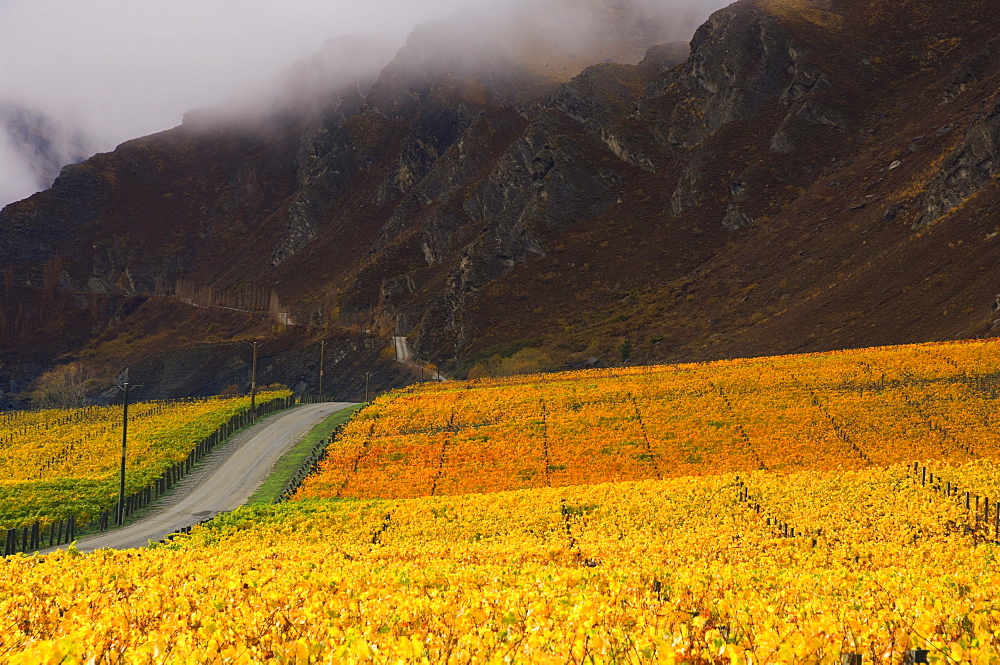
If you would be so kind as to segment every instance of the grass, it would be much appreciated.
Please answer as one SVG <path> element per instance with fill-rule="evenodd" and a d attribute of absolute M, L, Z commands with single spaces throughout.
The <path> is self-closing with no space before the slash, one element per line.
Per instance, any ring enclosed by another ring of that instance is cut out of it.
<path fill-rule="evenodd" d="M 314 427 L 303 440 L 298 443 L 278 460 L 269 476 L 248 500 L 246 505 L 266 505 L 274 503 L 290 479 L 299 469 L 321 439 L 327 438 L 334 428 L 350 419 L 354 412 L 363 405 L 359 404 L 336 412 Z"/>

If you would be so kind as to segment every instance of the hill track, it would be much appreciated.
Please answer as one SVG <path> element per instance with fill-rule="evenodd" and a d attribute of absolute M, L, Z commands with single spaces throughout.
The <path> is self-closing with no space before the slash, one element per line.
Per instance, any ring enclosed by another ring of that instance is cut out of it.
<path fill-rule="evenodd" d="M 77 544 L 79 551 L 92 551 L 104 548 L 126 549 L 145 546 L 151 541 L 158 541 L 168 534 L 244 504 L 269 474 L 274 465 L 282 455 L 308 434 L 313 427 L 335 412 L 353 405 L 346 402 L 329 402 L 301 406 L 266 419 L 239 433 L 226 443 L 216 448 L 204 461 L 201 467 L 186 477 L 173 492 L 139 521 L 122 529 L 117 529 L 82 539 Z"/>

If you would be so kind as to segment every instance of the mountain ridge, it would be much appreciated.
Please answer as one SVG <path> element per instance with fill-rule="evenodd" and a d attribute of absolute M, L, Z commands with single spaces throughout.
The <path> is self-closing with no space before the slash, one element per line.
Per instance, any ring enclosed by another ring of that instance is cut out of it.
<path fill-rule="evenodd" d="M 566 81 L 546 79 L 519 65 L 421 68 L 411 53 L 434 37 L 419 33 L 390 65 L 347 87 L 308 117 L 285 113 L 235 127 L 204 125 L 193 116 L 177 129 L 124 144 L 118 150 L 66 170 L 53 188 L 0 212 L 6 290 L 19 289 L 26 302 L 62 299 L 67 314 L 94 299 L 176 298 L 179 283 L 219 301 L 252 301 L 262 315 L 257 334 L 268 336 L 277 310 L 302 327 L 302 343 L 341 328 L 408 335 L 417 355 L 460 373 L 522 348 L 537 348 L 560 363 L 666 362 L 992 335 L 997 286 L 989 274 L 996 234 L 997 77 L 996 22 L 977 3 L 891 4 L 878 0 L 742 0 L 713 14 L 696 32 L 689 48 L 651 44 L 640 64 L 596 62 Z M 93 317 L 97 326 L 137 327 L 144 307 L 124 316 L 118 303 Z M 7 332 L 5 368 L 37 338 L 22 321 L 19 340 Z M 38 349 L 34 375 L 48 358 L 84 347 L 92 335 L 84 330 L 61 348 Z M 4 303 L 4 330 L 17 328 L 8 299 Z"/>

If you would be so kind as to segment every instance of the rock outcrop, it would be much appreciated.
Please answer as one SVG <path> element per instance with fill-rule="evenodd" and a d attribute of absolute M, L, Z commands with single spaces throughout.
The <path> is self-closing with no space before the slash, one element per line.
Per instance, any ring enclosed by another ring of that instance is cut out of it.
<path fill-rule="evenodd" d="M 956 147 L 948 154 L 921 201 L 922 213 L 916 223 L 917 227 L 933 223 L 962 204 L 989 185 L 995 185 L 997 176 L 1000 172 L 1000 94 L 995 94 L 983 104 L 982 109 L 973 119 Z M 951 131 L 951 127 L 945 127 L 938 131 Z"/>

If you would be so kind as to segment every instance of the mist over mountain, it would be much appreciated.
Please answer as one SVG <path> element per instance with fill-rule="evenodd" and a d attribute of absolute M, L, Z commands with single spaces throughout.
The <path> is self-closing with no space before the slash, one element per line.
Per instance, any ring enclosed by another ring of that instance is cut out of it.
<path fill-rule="evenodd" d="M 468 8 L 458 20 L 466 22 L 485 16 L 508 16 L 506 29 L 516 42 L 524 32 L 536 40 L 556 39 L 565 46 L 576 40 L 611 37 L 594 32 L 596 14 L 591 7 L 574 7 L 572 3 L 482 2 L 475 0 L 430 0 L 416 4 L 379 0 L 364 3 L 266 0 L 253 3 L 181 1 L 167 5 L 98 0 L 82 5 L 71 0 L 37 2 L 10 0 L 0 5 L 0 78 L 6 103 L 44 116 L 56 136 L 85 136 L 88 153 L 110 150 L 123 141 L 177 125 L 187 110 L 228 103 L 237 98 L 251 103 L 251 89 L 264 98 L 277 92 L 266 83 L 276 79 L 293 62 L 326 57 L 325 71 L 353 69 L 356 60 L 347 53 L 334 54 L 322 45 L 329 39 L 351 35 L 380 35 L 401 45 L 414 25 Z M 4 138 L 0 143 L 0 207 L 51 184 L 34 185 L 37 167 Z M 725 2 L 718 0 L 651 0 L 645 17 L 655 26 L 661 13 L 670 11 L 676 39 L 687 39 L 697 24 Z M 633 37 L 622 49 L 640 57 L 646 43 Z"/>
<path fill-rule="evenodd" d="M 58 362 L 84 363 L 102 376 L 130 364 L 157 395 L 200 394 L 246 383 L 246 339 L 266 339 L 265 378 L 308 390 L 315 380 L 317 341 L 326 340 L 338 391 L 356 396 L 370 370 L 381 388 L 410 380 L 393 359 L 391 336 L 405 336 L 416 357 L 456 376 L 520 369 L 720 358 L 992 335 L 999 329 L 993 266 L 998 235 L 998 27 L 984 0 L 892 3 L 884 0 L 743 0 L 719 9 L 706 3 L 552 0 L 460 12 L 419 25 L 401 46 L 390 37 L 336 40 L 265 86 L 188 113 L 179 127 L 133 140 L 64 170 L 51 188 L 0 211 L 4 296 L 0 313 L 0 380 L 24 385 Z"/>
<path fill-rule="evenodd" d="M 179 125 L 183 114 L 192 108 L 216 105 L 249 87 L 258 86 L 277 76 L 293 62 L 312 57 L 329 38 L 353 34 L 389 34 L 401 42 L 416 23 L 472 5 L 476 0 L 429 0 L 419 3 L 400 3 L 390 0 L 350 3 L 343 0 L 262 0 L 252 3 L 185 0 L 164 4 L 98 0 L 81 3 L 70 0 L 7 0 L 0 5 L 0 102 L 44 116 L 57 136 L 71 136 L 80 131 L 91 152 L 108 151 L 124 141 Z M 33 187 L 35 168 L 4 139 L 0 144 L 0 207 L 42 188 Z"/>
<path fill-rule="evenodd" d="M 19 199 L 51 186 L 63 165 L 81 162 L 92 153 L 92 141 L 80 130 L 55 121 L 40 111 L 0 101 L 0 163 L 4 166 L 0 184 L 0 207 L 7 202 Z"/>

